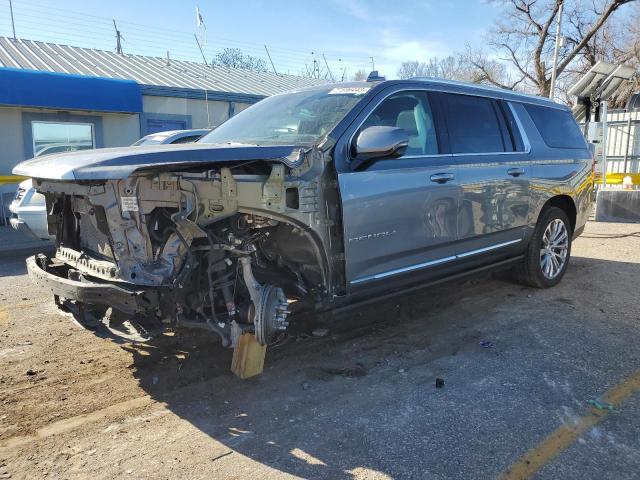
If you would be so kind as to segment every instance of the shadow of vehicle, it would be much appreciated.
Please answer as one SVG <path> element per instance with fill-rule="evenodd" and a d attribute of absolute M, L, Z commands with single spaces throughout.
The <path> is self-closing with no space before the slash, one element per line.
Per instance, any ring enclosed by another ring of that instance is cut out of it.
<path fill-rule="evenodd" d="M 223 349 L 215 337 L 198 331 L 168 332 L 146 343 L 122 345 L 133 357 L 132 372 L 144 390 L 154 399 L 223 446 L 226 452 L 211 456 L 213 462 L 237 454 L 279 471 L 305 478 L 347 479 L 373 472 L 394 477 L 415 478 L 439 468 L 438 452 L 444 447 L 432 438 L 439 417 L 457 416 L 461 425 L 466 425 L 462 405 L 446 399 L 447 389 L 435 389 L 435 379 L 447 369 L 443 365 L 465 355 L 474 355 L 473 361 L 483 362 L 485 351 L 478 346 L 488 328 L 503 329 L 517 336 L 538 320 L 536 308 L 552 315 L 578 308 L 591 308 L 574 295 L 575 288 L 606 291 L 608 276 L 640 274 L 640 264 L 575 257 L 563 283 L 552 290 L 534 290 L 483 276 L 460 283 L 440 285 L 322 319 L 331 330 L 328 336 L 317 339 L 301 331 L 269 347 L 264 375 L 241 382 L 229 372 L 232 350 Z M 456 442 L 479 443 L 484 434 L 452 430 L 446 449 L 465 448 Z M 493 325 L 496 315 L 506 323 L 511 314 L 503 308 L 524 308 L 523 316 L 513 317 L 513 324 Z M 573 316 L 565 324 L 557 321 L 558 335 L 573 335 L 568 329 L 575 327 Z M 502 364 L 506 362 L 495 349 L 492 358 Z M 432 410 L 444 403 L 451 411 Z M 597 275 L 602 277 L 596 287 L 590 279 Z M 576 310 L 575 321 L 579 321 L 585 312 Z M 455 369 L 466 368 L 461 359 Z M 526 299 L 538 294 L 537 303 Z M 490 468 L 501 469 L 500 460 Z M 470 397 L 468 403 L 481 401 Z"/>
<path fill-rule="evenodd" d="M 0 277 L 9 276 L 18 276 L 26 274 L 27 272 L 25 260 L 28 255 L 4 255 L 0 254 Z"/>

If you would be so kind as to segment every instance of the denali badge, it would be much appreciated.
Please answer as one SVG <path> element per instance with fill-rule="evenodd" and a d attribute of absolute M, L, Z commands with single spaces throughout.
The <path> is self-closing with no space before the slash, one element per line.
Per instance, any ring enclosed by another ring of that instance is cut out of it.
<path fill-rule="evenodd" d="M 348 242 L 350 243 L 355 242 L 377 238 L 382 238 L 390 236 L 396 233 L 396 229 L 392 231 L 388 231 L 373 233 L 356 237 L 349 238 Z"/>

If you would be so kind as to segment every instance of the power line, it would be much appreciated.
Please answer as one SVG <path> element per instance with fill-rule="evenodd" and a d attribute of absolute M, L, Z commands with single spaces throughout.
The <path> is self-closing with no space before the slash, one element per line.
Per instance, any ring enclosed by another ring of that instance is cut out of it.
<path fill-rule="evenodd" d="M 104 17 L 82 13 L 74 12 L 69 10 L 54 8 L 46 4 L 40 4 L 21 0 L 21 10 L 26 9 L 38 15 L 27 15 L 33 18 L 41 19 L 43 10 L 49 10 L 52 14 L 64 20 L 64 24 L 68 24 L 68 17 L 86 22 L 73 24 L 80 26 L 89 27 L 92 33 L 96 24 L 95 20 L 88 21 L 86 17 L 89 17 L 111 23 L 111 19 Z M 192 33 L 173 29 L 168 29 L 160 27 L 117 19 L 118 23 L 125 26 L 127 31 L 136 30 L 144 32 L 145 36 L 152 34 L 158 38 L 167 39 L 168 37 L 179 38 L 191 37 Z M 263 44 L 255 42 L 245 42 L 233 39 L 222 37 L 208 37 L 211 39 L 219 41 L 227 45 L 242 45 L 251 48 L 255 51 L 262 51 Z M 342 52 L 325 51 L 325 54 L 346 59 L 362 60 L 367 57 L 363 55 L 358 55 Z M 270 53 L 276 50 L 296 54 L 299 56 L 308 54 L 307 52 L 286 47 L 270 45 Z M 0 0 L 0 2 L 5 1 L 11 0 Z M 26 15 L 21 13 L 21 17 Z M 49 14 L 46 17 L 51 18 Z M 64 13 L 67 15 L 60 15 Z"/>
<path fill-rule="evenodd" d="M 24 39 L 28 35 L 34 40 L 107 50 L 112 50 L 111 36 L 115 27 L 116 33 L 116 51 L 122 55 L 124 37 L 118 27 L 122 26 L 127 32 L 127 53 L 164 58 L 168 48 L 175 58 L 182 58 L 198 62 L 199 58 L 191 40 L 191 33 L 165 29 L 126 21 L 113 19 L 56 8 L 27 0 L 21 0 L 15 18 L 22 27 Z M 314 53 L 283 47 L 270 46 L 264 50 L 265 45 L 213 37 L 214 41 L 202 49 L 201 55 L 213 57 L 212 51 L 221 50 L 230 46 L 239 48 L 245 53 L 260 57 L 266 53 L 273 70 L 277 72 L 274 63 L 278 63 L 281 71 L 305 72 L 305 64 L 309 63 L 311 57 L 314 61 L 314 73 L 319 74 L 318 64 Z M 345 60 L 353 69 L 360 68 L 365 62 L 366 56 L 339 53 L 324 52 L 323 56 L 330 76 L 333 77 L 328 56 L 338 57 Z M 0 0 L 0 5 L 9 3 L 12 8 L 11 0 Z"/>

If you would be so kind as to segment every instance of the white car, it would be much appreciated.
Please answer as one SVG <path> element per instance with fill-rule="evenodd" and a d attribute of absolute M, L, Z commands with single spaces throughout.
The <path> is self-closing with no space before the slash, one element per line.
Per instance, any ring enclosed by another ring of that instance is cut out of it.
<path fill-rule="evenodd" d="M 46 240 L 53 239 L 48 233 L 45 197 L 33 188 L 31 178 L 20 183 L 14 199 L 9 208 L 12 214 L 10 222 L 13 228 L 34 237 Z M 164 144 L 193 143 L 205 134 L 209 133 L 211 129 L 192 129 L 190 130 L 183 130 L 160 132 L 148 135 L 135 142 L 132 146 L 138 146 Z M 35 156 L 40 156 L 44 154 L 54 153 L 54 151 L 49 151 L 45 148 Z M 58 148 L 59 144 L 50 148 Z M 70 151 L 67 149 L 59 151 Z"/>
<path fill-rule="evenodd" d="M 9 208 L 12 215 L 10 219 L 10 223 L 13 228 L 35 238 L 46 240 L 50 239 L 48 232 L 45 197 L 33 188 L 31 179 L 27 179 L 20 183 L 14 199 Z"/>
<path fill-rule="evenodd" d="M 195 142 L 203 136 L 211 131 L 211 129 L 192 129 L 188 130 L 181 130 L 167 131 L 149 134 L 132 144 L 132 146 L 154 145 L 163 144 L 173 144 L 190 143 Z"/>

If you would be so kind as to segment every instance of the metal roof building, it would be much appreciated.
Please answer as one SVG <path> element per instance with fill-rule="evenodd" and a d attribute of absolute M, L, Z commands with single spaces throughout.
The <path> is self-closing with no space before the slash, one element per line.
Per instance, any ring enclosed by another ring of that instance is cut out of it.
<path fill-rule="evenodd" d="M 9 174 L 14 165 L 25 159 L 54 150 L 119 146 L 129 145 L 144 135 L 164 130 L 215 127 L 239 111 L 267 96 L 325 82 L 320 80 L 296 76 L 221 67 L 174 59 L 116 53 L 107 51 L 29 40 L 0 37 L 0 164 L 0 179 Z"/>
<path fill-rule="evenodd" d="M 0 37 L 0 67 L 34 70 L 97 77 L 132 80 L 141 85 L 153 87 L 164 87 L 202 91 L 207 90 L 214 94 L 227 94 L 231 97 L 235 95 L 249 99 L 257 99 L 294 89 L 319 84 L 320 80 L 289 75 L 278 75 L 268 72 L 259 72 L 215 66 L 211 67 L 195 62 L 138 55 L 118 54 L 113 52 L 55 44 L 37 41 Z"/>

